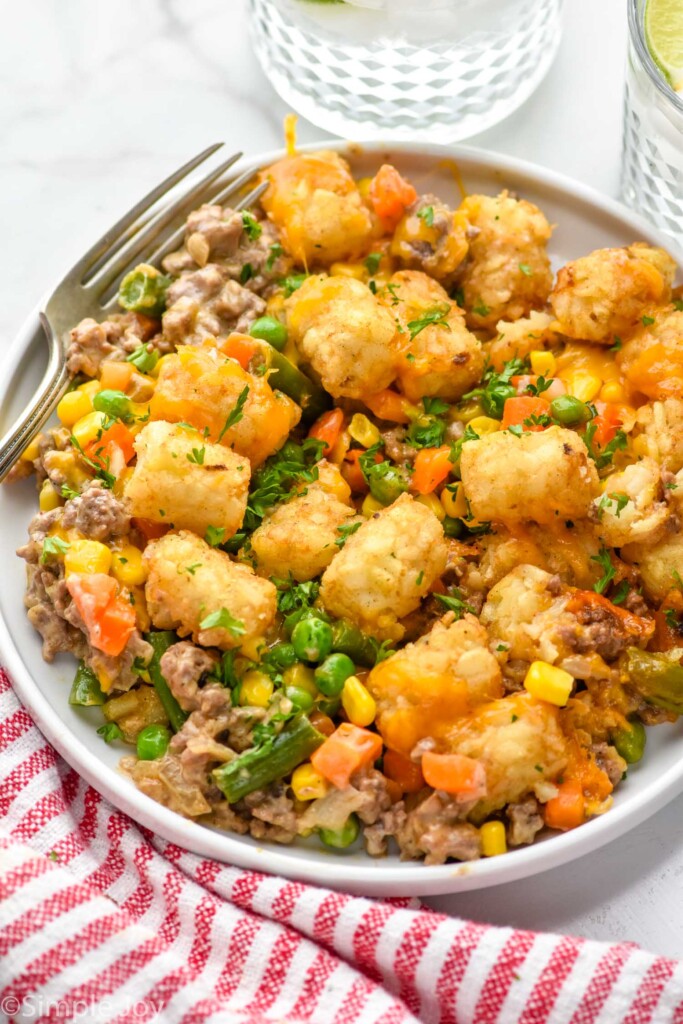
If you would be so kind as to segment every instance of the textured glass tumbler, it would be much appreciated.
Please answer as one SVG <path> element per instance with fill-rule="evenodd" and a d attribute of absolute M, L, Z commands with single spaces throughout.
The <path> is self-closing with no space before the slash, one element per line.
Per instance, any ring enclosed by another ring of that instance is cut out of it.
<path fill-rule="evenodd" d="M 621 196 L 625 203 L 642 214 L 652 223 L 683 244 L 683 97 L 672 90 L 655 65 L 645 43 L 643 23 L 644 0 L 628 0 L 629 32 L 629 45 L 624 106 L 624 127 Z"/>
<path fill-rule="evenodd" d="M 279 94 L 289 105 L 318 126 L 349 139 L 418 139 L 440 143 L 455 141 L 484 130 L 510 114 L 536 89 L 554 59 L 560 37 L 562 0 L 346 0 L 342 3 L 316 0 L 250 0 L 252 38 L 261 65 Z"/>

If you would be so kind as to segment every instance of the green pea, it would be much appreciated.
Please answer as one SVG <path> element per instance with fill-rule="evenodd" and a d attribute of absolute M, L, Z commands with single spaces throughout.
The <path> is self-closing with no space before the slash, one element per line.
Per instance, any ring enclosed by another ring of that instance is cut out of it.
<path fill-rule="evenodd" d="M 553 418 L 564 425 L 572 425 L 587 422 L 591 417 L 591 412 L 587 405 L 576 397 L 569 395 L 561 395 L 553 399 L 550 405 L 550 412 Z"/>
<path fill-rule="evenodd" d="M 144 727 L 138 734 L 136 742 L 138 758 L 142 760 L 153 760 L 161 757 L 165 754 L 169 744 L 170 738 L 169 730 L 165 726 L 156 724 L 152 724 Z"/>
<path fill-rule="evenodd" d="M 321 693 L 330 698 L 338 697 L 341 693 L 345 682 L 355 671 L 355 665 L 351 658 L 342 653 L 333 653 L 328 656 L 323 663 L 315 669 L 315 681 Z"/>
<path fill-rule="evenodd" d="M 117 390 L 106 389 L 96 394 L 93 399 L 93 406 L 95 410 L 105 413 L 109 417 L 121 420 L 125 423 L 131 422 L 134 418 L 131 409 L 131 403 L 129 398 L 122 392 Z"/>
<path fill-rule="evenodd" d="M 296 686 L 287 686 L 284 691 L 285 695 L 292 703 L 296 707 L 304 711 L 308 710 L 313 706 L 314 698 L 308 691 Z"/>
<path fill-rule="evenodd" d="M 283 350 L 287 341 L 287 331 L 284 325 L 274 317 L 266 316 L 258 319 L 251 325 L 249 332 L 251 336 L 266 342 L 279 351 Z"/>
<path fill-rule="evenodd" d="M 616 730 L 611 735 L 612 743 L 621 757 L 629 764 L 635 764 L 643 758 L 646 742 L 646 731 L 644 725 L 638 717 L 629 718 L 629 728 Z"/>
<path fill-rule="evenodd" d="M 336 830 L 323 828 L 319 829 L 319 834 L 322 841 L 326 845 L 336 849 L 343 849 L 348 847 L 354 843 L 358 837 L 360 830 L 360 825 L 358 819 L 355 814 L 352 814 L 341 828 Z"/>
<path fill-rule="evenodd" d="M 341 706 L 341 701 L 339 697 L 334 699 L 323 699 L 316 702 L 317 709 L 322 713 L 333 719 L 336 717 L 340 710 Z"/>
<path fill-rule="evenodd" d="M 464 527 L 462 520 L 448 516 L 446 516 L 442 523 L 443 529 L 446 536 L 456 538 L 461 536 L 464 531 Z"/>
<path fill-rule="evenodd" d="M 298 658 L 305 661 L 318 662 L 324 659 L 331 652 L 333 640 L 333 633 L 329 624 L 316 616 L 301 618 L 292 631 L 291 641 Z"/>
<path fill-rule="evenodd" d="M 297 656 L 292 643 L 278 643 L 271 648 L 267 653 L 264 659 L 270 664 L 281 670 L 291 667 L 298 661 Z"/>
<path fill-rule="evenodd" d="M 367 478 L 371 494 L 384 505 L 390 505 L 403 493 L 409 489 L 409 476 L 406 471 L 386 461 L 370 467 Z"/>

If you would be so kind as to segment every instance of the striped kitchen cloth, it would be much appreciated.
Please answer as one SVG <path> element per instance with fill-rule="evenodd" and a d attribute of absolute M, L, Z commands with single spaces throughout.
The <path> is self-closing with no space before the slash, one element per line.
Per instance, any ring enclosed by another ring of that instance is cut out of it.
<path fill-rule="evenodd" d="M 378 901 L 350 896 L 205 860 L 160 839 L 113 808 L 79 777 L 45 741 L 0 669 L 0 1022 L 162 1022 L 166 1024 L 301 1022 L 323 1024 L 571 1024 L 634 1024 L 683 1022 L 683 964 L 645 953 L 632 944 L 608 945 L 576 938 L 532 933 L 452 919 L 402 900 Z"/>

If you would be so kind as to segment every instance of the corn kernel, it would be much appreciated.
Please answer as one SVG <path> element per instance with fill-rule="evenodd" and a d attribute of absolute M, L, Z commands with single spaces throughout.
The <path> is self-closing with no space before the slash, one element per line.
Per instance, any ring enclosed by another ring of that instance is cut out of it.
<path fill-rule="evenodd" d="M 430 509 L 437 517 L 439 521 L 443 521 L 446 515 L 443 504 L 435 494 L 431 493 L 430 494 L 418 495 L 416 500 Z"/>
<path fill-rule="evenodd" d="M 475 418 L 483 416 L 484 411 L 481 405 L 475 401 L 471 401 L 460 405 L 457 411 L 457 419 L 466 424 Z"/>
<path fill-rule="evenodd" d="M 72 427 L 72 433 L 79 445 L 84 448 L 92 442 L 97 440 L 104 428 L 107 418 L 105 413 L 97 411 L 92 411 L 78 420 Z"/>
<path fill-rule="evenodd" d="M 570 394 L 584 402 L 592 401 L 599 393 L 603 383 L 602 378 L 590 373 L 580 372 L 576 372 L 570 376 L 567 382 L 568 391 Z"/>
<path fill-rule="evenodd" d="M 531 370 L 533 374 L 547 378 L 552 377 L 556 369 L 556 362 L 555 358 L 551 352 L 540 350 L 535 350 L 530 353 Z"/>
<path fill-rule="evenodd" d="M 646 435 L 642 434 L 632 440 L 632 448 L 635 455 L 642 456 L 647 456 L 651 454 L 650 449 L 650 442 Z"/>
<path fill-rule="evenodd" d="M 33 439 L 21 455 L 21 459 L 27 462 L 32 462 L 40 455 L 40 441 L 43 435 L 39 434 Z"/>
<path fill-rule="evenodd" d="M 501 821 L 490 821 L 481 826 L 479 830 L 483 855 L 487 857 L 496 856 L 507 852 L 507 847 L 505 827 Z"/>
<path fill-rule="evenodd" d="M 327 461 L 339 466 L 345 457 L 350 446 L 351 438 L 348 430 L 342 430 L 339 435 L 333 446 L 331 451 L 327 457 Z"/>
<path fill-rule="evenodd" d="M 267 645 L 264 636 L 255 636 L 253 637 L 246 637 L 241 644 L 241 652 L 245 657 L 254 662 L 259 662 L 262 653 Z"/>
<path fill-rule="evenodd" d="M 377 709 L 375 700 L 357 676 L 352 675 L 345 681 L 341 697 L 343 707 L 350 722 L 355 725 L 361 727 L 368 726 L 374 721 Z"/>
<path fill-rule="evenodd" d="M 450 485 L 444 488 L 441 494 L 441 502 L 447 515 L 453 518 L 463 518 L 469 514 L 463 486 L 460 482 L 456 485 Z M 450 490 L 452 486 L 456 486 L 454 490 Z"/>
<path fill-rule="evenodd" d="M 60 421 L 64 426 L 72 426 L 84 417 L 88 415 L 93 409 L 92 397 L 82 390 L 74 390 L 64 395 L 57 406 L 57 414 Z"/>
<path fill-rule="evenodd" d="M 358 264 L 343 262 L 333 262 L 330 267 L 330 275 L 335 276 L 352 277 L 361 280 L 365 280 L 365 270 L 362 264 Z"/>
<path fill-rule="evenodd" d="M 260 671 L 255 669 L 247 672 L 241 680 L 239 701 L 242 706 L 252 706 L 264 708 L 268 706 L 274 690 L 272 678 Z"/>
<path fill-rule="evenodd" d="M 571 674 L 564 670 L 543 661 L 533 661 L 530 666 L 524 680 L 524 687 L 532 696 L 560 707 L 565 706 L 572 690 L 574 679 Z"/>
<path fill-rule="evenodd" d="M 370 177 L 363 177 L 357 181 L 357 187 L 360 194 L 362 198 L 368 198 L 370 193 L 370 188 L 372 184 L 373 179 Z"/>
<path fill-rule="evenodd" d="M 141 633 L 145 633 L 149 631 L 151 627 L 151 620 L 147 605 L 144 587 L 140 586 L 129 586 L 131 604 L 135 609 L 137 627 Z"/>
<path fill-rule="evenodd" d="M 41 488 L 39 496 L 39 508 L 41 512 L 46 512 L 51 511 L 59 507 L 62 503 L 61 497 L 49 480 L 45 480 Z"/>
<path fill-rule="evenodd" d="M 85 382 L 79 386 L 76 390 L 87 395 L 92 400 L 97 393 L 102 390 L 101 382 L 97 379 L 93 379 Z"/>
<path fill-rule="evenodd" d="M 133 545 L 126 545 L 119 550 L 113 553 L 111 570 L 115 578 L 122 584 L 126 586 L 141 586 L 146 580 L 148 575 L 146 566 L 143 560 L 141 550 Z"/>
<path fill-rule="evenodd" d="M 72 543 L 65 555 L 65 572 L 67 576 L 72 573 L 108 573 L 112 563 L 112 552 L 107 546 L 97 541 L 89 540 L 77 540 Z"/>
<path fill-rule="evenodd" d="M 469 425 L 475 430 L 478 435 L 482 436 L 496 432 L 501 429 L 501 422 L 491 417 L 483 416 L 477 416 L 469 421 Z"/>
<path fill-rule="evenodd" d="M 370 421 L 368 417 L 361 413 L 356 413 L 353 416 L 349 425 L 349 433 L 351 437 L 365 448 L 369 448 L 381 441 L 381 435 L 377 427 Z"/>
<path fill-rule="evenodd" d="M 371 517 L 375 513 L 383 510 L 386 507 L 371 494 L 368 494 L 364 499 L 361 508 L 362 514 L 367 517 Z"/>
<path fill-rule="evenodd" d="M 291 787 L 296 798 L 300 801 L 308 801 L 322 798 L 328 791 L 329 787 L 327 782 L 324 778 L 313 766 L 309 761 L 298 766 L 294 771 L 291 778 Z"/>
<path fill-rule="evenodd" d="M 600 399 L 605 402 L 612 403 L 624 403 L 626 396 L 626 392 L 623 386 L 616 380 L 611 380 L 604 384 L 600 392 Z"/>
<path fill-rule="evenodd" d="M 283 680 L 286 687 L 295 687 L 305 691 L 315 699 L 318 695 L 318 689 L 315 680 L 314 670 L 308 666 L 301 663 L 297 663 L 283 671 Z"/>

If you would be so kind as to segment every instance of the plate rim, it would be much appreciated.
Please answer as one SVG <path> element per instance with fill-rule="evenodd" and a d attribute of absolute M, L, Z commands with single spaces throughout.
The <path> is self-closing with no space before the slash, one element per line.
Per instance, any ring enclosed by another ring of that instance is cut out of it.
<path fill-rule="evenodd" d="M 240 867 L 364 895 L 387 896 L 405 894 L 436 895 L 486 888 L 514 881 L 585 856 L 636 827 L 683 791 L 683 757 L 656 780 L 630 796 L 628 802 L 585 824 L 579 829 L 512 851 L 502 858 L 483 858 L 475 862 L 435 865 L 407 861 L 393 866 L 367 855 L 367 863 L 354 861 L 330 852 L 328 859 L 289 856 L 287 848 L 277 844 L 251 845 L 229 832 L 220 832 L 184 818 L 137 790 L 126 777 L 93 758 L 85 744 L 71 732 L 40 691 L 12 638 L 4 616 L 0 612 L 0 654 L 12 686 L 39 729 L 69 765 L 113 805 L 131 817 L 134 823 L 197 855 Z M 445 145 L 384 141 L 358 143 L 332 138 L 299 146 L 298 151 L 332 150 L 353 156 L 366 153 L 390 156 L 394 154 L 452 160 L 459 164 L 475 164 L 490 173 L 530 178 L 534 185 L 554 189 L 570 199 L 577 199 L 618 220 L 638 238 L 666 248 L 682 266 L 683 256 L 676 243 L 621 203 L 568 176 L 527 161 L 467 145 Z M 8 350 L 0 393 L 1 402 L 39 328 L 38 313 L 44 303 L 42 299 L 26 318 Z M 284 155 L 281 148 L 242 159 L 234 169 L 236 174 L 266 165 Z"/>

